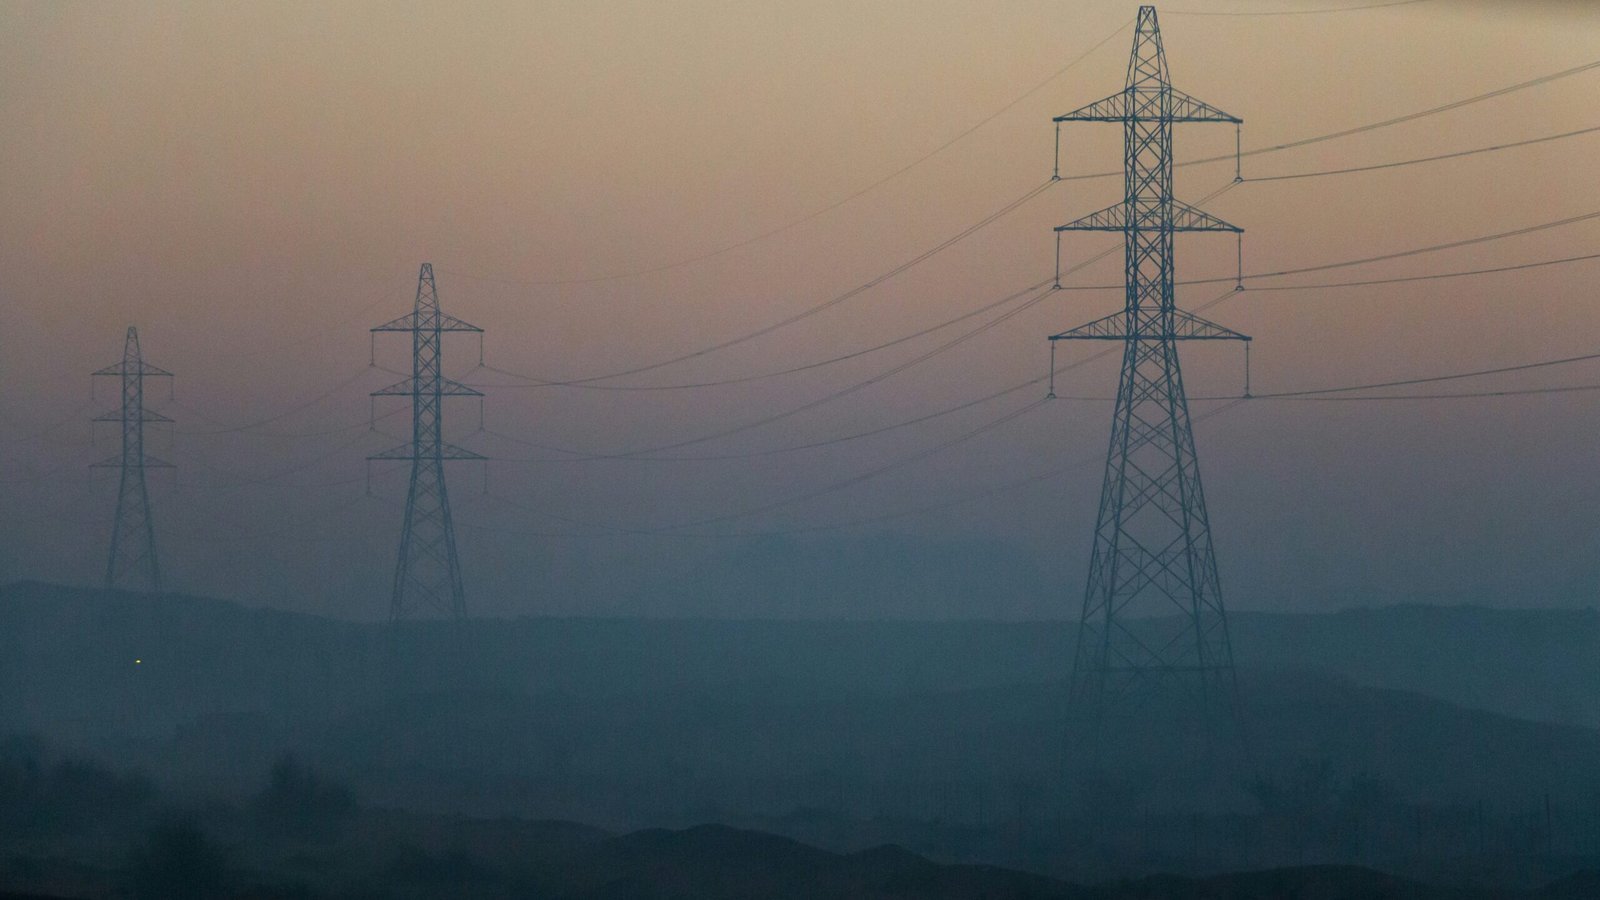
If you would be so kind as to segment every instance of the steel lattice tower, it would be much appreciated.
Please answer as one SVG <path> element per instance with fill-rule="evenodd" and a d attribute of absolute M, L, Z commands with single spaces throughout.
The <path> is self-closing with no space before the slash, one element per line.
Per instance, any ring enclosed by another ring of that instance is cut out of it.
<path fill-rule="evenodd" d="M 1241 232 L 1238 228 L 1173 198 L 1172 126 L 1181 122 L 1242 122 L 1171 87 L 1154 7 L 1139 9 L 1125 89 L 1053 121 L 1122 123 L 1124 133 L 1125 195 L 1119 203 L 1055 230 L 1122 232 L 1125 243 L 1125 309 L 1050 338 L 1056 340 L 1121 341 L 1124 351 L 1071 682 L 1073 703 L 1098 712 L 1116 698 L 1177 682 L 1205 697 L 1232 702 L 1235 687 L 1232 652 L 1177 349 L 1183 340 L 1250 340 L 1246 336 L 1175 308 L 1174 234 L 1181 231 Z"/>
<path fill-rule="evenodd" d="M 142 586 L 158 592 L 161 583 L 146 476 L 147 468 L 172 468 L 171 464 L 144 453 L 144 423 L 149 422 L 172 422 L 169 418 L 144 406 L 144 378 L 149 377 L 171 377 L 172 373 L 143 362 L 137 329 L 131 325 L 126 332 L 123 360 L 119 363 L 93 372 L 93 376 L 119 377 L 121 386 L 120 408 L 95 417 L 93 422 L 118 422 L 121 426 L 121 452 L 107 460 L 93 464 L 94 468 L 120 468 L 118 498 L 105 579 L 107 588 Z"/>
<path fill-rule="evenodd" d="M 414 608 L 460 620 L 466 617 L 463 586 L 443 468 L 446 460 L 486 459 L 481 455 L 445 442 L 442 437 L 443 399 L 448 396 L 481 396 L 480 392 L 441 375 L 442 334 L 446 332 L 482 333 L 482 329 L 441 312 L 431 263 L 421 265 L 414 312 L 373 328 L 372 332 L 406 332 L 412 334 L 412 376 L 371 395 L 412 397 L 412 438 L 405 444 L 372 456 L 368 460 L 410 460 L 412 470 L 393 583 L 390 612 L 391 621 L 399 622 Z"/>

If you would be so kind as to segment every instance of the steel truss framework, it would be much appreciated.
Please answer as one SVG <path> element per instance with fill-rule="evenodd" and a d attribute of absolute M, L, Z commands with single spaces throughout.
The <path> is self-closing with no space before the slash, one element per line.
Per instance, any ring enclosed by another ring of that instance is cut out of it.
<path fill-rule="evenodd" d="M 172 464 L 144 453 L 144 425 L 148 422 L 171 422 L 171 418 L 146 408 L 144 402 L 144 379 L 148 377 L 171 377 L 172 373 L 143 362 L 137 329 L 130 325 L 125 336 L 124 353 L 121 362 L 93 372 L 93 377 L 117 377 L 122 388 L 119 408 L 94 417 L 93 422 L 114 422 L 120 424 L 121 448 L 117 455 L 93 464 L 93 468 L 119 468 L 119 489 L 105 578 L 107 588 L 144 588 L 159 592 L 161 581 L 146 474 L 148 468 L 172 468 Z"/>
<path fill-rule="evenodd" d="M 1121 203 L 1059 227 L 1055 230 L 1121 232 L 1125 239 L 1125 307 L 1121 312 L 1053 336 L 1051 340 L 1119 340 L 1125 346 L 1071 681 L 1072 703 L 1099 712 L 1120 698 L 1177 683 L 1202 695 L 1231 702 L 1235 695 L 1232 651 L 1177 349 L 1178 340 L 1251 340 L 1246 336 L 1175 308 L 1174 237 L 1177 232 L 1206 231 L 1240 233 L 1241 229 L 1173 199 L 1172 125 L 1178 122 L 1242 122 L 1237 118 L 1171 88 L 1154 6 L 1140 9 L 1125 88 L 1117 94 L 1056 118 L 1056 122 L 1115 122 L 1124 125 L 1125 197 Z"/>
<path fill-rule="evenodd" d="M 444 397 L 481 396 L 481 392 L 441 375 L 442 335 L 446 332 L 482 333 L 482 329 L 441 312 L 431 263 L 423 263 L 420 270 L 414 312 L 371 329 L 371 333 L 399 332 L 412 334 L 412 376 L 371 394 L 375 397 L 403 396 L 412 398 L 412 437 L 407 443 L 367 458 L 376 461 L 410 460 L 412 467 L 390 603 L 390 621 L 398 622 L 415 613 L 461 619 L 466 617 L 463 583 L 446 485 L 444 467 L 445 461 L 486 459 L 481 455 L 445 442 L 442 437 Z"/>

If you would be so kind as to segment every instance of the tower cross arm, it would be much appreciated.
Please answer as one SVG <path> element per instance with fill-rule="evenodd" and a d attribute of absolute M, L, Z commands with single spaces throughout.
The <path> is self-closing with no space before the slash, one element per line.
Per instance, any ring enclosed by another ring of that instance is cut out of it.
<path fill-rule="evenodd" d="M 424 387 L 419 388 L 417 378 L 409 377 L 401 381 L 378 390 L 371 392 L 370 396 L 415 396 L 421 393 L 431 393 L 431 389 Z M 454 380 L 439 377 L 439 392 L 445 396 L 483 396 L 482 392 Z"/>
<path fill-rule="evenodd" d="M 1125 91 L 1120 91 L 1112 95 L 1065 114 L 1054 117 L 1053 121 L 1057 123 L 1073 121 L 1108 122 L 1121 122 L 1127 119 L 1128 100 Z"/>
<path fill-rule="evenodd" d="M 1111 206 L 1087 215 L 1066 224 L 1058 226 L 1054 229 L 1057 233 L 1067 231 L 1110 231 L 1121 232 L 1127 230 L 1126 204 L 1120 202 Z"/>
<path fill-rule="evenodd" d="M 89 468 L 122 468 L 132 466 L 124 458 L 122 454 L 117 454 L 102 461 L 91 464 Z M 144 468 L 175 468 L 174 464 L 147 454 L 143 456 L 140 465 Z"/>
<path fill-rule="evenodd" d="M 1166 228 L 1172 231 L 1219 231 L 1242 233 L 1242 229 L 1194 207 L 1174 200 L 1171 204 L 1171 212 Z M 1055 228 L 1055 232 L 1074 231 L 1095 231 L 1124 232 L 1130 230 L 1126 203 L 1118 203 Z M 1148 224 L 1139 227 L 1150 230 L 1161 230 L 1158 225 Z"/>
<path fill-rule="evenodd" d="M 92 372 L 91 376 L 122 376 L 126 374 L 135 374 L 154 377 L 173 377 L 173 373 L 155 366 L 140 361 L 135 365 L 131 365 L 125 361 Z"/>
<path fill-rule="evenodd" d="M 175 420 L 158 412 L 146 408 L 138 410 L 139 416 L 137 421 L 147 422 L 170 423 Z M 126 416 L 122 410 L 118 409 L 94 417 L 91 421 L 98 422 L 121 422 L 134 420 L 132 416 Z"/>
<path fill-rule="evenodd" d="M 1229 340 L 1252 341 L 1251 337 L 1182 310 L 1174 310 L 1172 314 L 1172 326 L 1169 332 L 1139 329 L 1130 334 L 1127 328 L 1128 313 L 1124 310 L 1049 337 L 1050 341 L 1065 340 Z"/>
<path fill-rule="evenodd" d="M 367 459 L 373 461 L 402 461 L 439 459 L 448 461 L 457 460 L 486 460 L 488 457 L 455 445 L 443 442 L 439 443 L 437 454 L 420 450 L 414 442 L 408 443 L 368 456 Z"/>
<path fill-rule="evenodd" d="M 1243 229 L 1201 210 L 1173 199 L 1171 217 L 1171 231 L 1219 231 L 1237 233 L 1242 233 Z"/>
<path fill-rule="evenodd" d="M 1134 120 L 1184 122 L 1223 122 L 1242 124 L 1243 120 L 1181 91 L 1169 87 L 1171 105 L 1165 110 L 1151 102 L 1136 102 L 1131 100 L 1127 89 L 1065 114 L 1054 117 L 1053 122 L 1123 122 Z"/>
<path fill-rule="evenodd" d="M 370 329 L 371 332 L 412 332 L 420 330 L 433 330 L 433 325 L 425 320 L 419 325 L 418 313 L 412 312 Z M 482 333 L 483 329 L 451 315 L 440 312 L 438 316 L 438 330 L 444 332 L 465 332 Z"/>
<path fill-rule="evenodd" d="M 1170 88 L 1171 98 L 1171 105 L 1168 117 L 1173 122 L 1225 122 L 1242 125 L 1243 120 L 1194 97 L 1186 94 L 1174 88 Z"/>

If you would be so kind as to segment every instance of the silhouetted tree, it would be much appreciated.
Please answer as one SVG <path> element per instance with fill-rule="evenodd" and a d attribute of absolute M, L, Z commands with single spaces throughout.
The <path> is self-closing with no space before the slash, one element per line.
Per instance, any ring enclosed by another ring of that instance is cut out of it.
<path fill-rule="evenodd" d="M 135 853 L 130 864 L 131 885 L 134 896 L 143 900 L 211 900 L 221 895 L 226 884 L 228 872 L 226 855 L 222 849 L 209 840 L 197 825 L 189 821 L 175 821 L 160 825 L 153 831 L 145 848 Z"/>
<path fill-rule="evenodd" d="M 42 743 L 25 741 L 8 741 L 0 750 L 0 830 L 16 833 L 56 833 L 69 832 L 142 810 L 152 801 L 156 792 L 147 778 L 139 774 L 119 774 L 97 763 L 74 758 L 46 764 Z"/>
<path fill-rule="evenodd" d="M 278 760 L 271 769 L 267 784 L 254 800 L 253 809 L 260 823 L 269 830 L 300 836 L 326 833 L 344 823 L 356 808 L 354 794 L 345 786 L 326 781 L 289 754 Z"/>
<path fill-rule="evenodd" d="M 1303 862 L 1307 848 L 1315 840 L 1325 840 L 1337 802 L 1337 787 L 1332 764 L 1327 760 L 1299 759 L 1285 778 L 1263 777 L 1251 785 L 1251 791 L 1261 806 L 1264 819 L 1272 824 L 1271 828 L 1291 841 L 1298 860 Z"/>
<path fill-rule="evenodd" d="M 1363 772 L 1353 776 L 1347 786 L 1337 793 L 1347 832 L 1348 841 L 1347 856 L 1354 861 L 1362 861 L 1366 845 L 1377 821 L 1398 807 L 1399 791 L 1391 782 L 1373 773 Z"/>

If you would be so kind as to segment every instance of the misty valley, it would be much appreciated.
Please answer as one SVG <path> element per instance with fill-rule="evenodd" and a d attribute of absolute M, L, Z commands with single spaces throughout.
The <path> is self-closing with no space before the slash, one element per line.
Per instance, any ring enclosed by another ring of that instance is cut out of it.
<path fill-rule="evenodd" d="M 1134 897 L 1276 896 L 1293 884 L 1307 896 L 1592 897 L 1600 850 L 1600 708 L 1595 691 L 1600 613 L 1407 606 L 1317 615 L 1238 614 L 1233 618 L 1254 759 L 1221 771 L 1171 764 L 1186 751 L 1162 746 L 1162 728 L 1106 757 L 1090 777 L 1063 781 L 1060 758 L 1070 739 L 1060 661 L 1071 650 L 1072 628 L 1061 623 L 548 619 L 363 625 L 176 595 L 126 594 L 18 582 L 0 590 L 0 712 L 14 733 L 3 750 L 4 885 L 55 896 L 513 897 L 764 896 Z"/>

